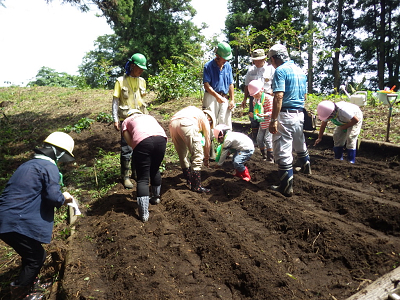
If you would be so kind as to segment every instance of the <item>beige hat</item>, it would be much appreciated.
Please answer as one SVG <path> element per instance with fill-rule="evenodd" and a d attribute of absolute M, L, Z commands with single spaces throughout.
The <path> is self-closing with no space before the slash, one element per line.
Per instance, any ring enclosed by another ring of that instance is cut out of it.
<path fill-rule="evenodd" d="M 254 60 L 262 60 L 266 58 L 266 57 L 265 53 L 263 49 L 257 49 L 253 51 L 251 55 L 251 59 Z"/>

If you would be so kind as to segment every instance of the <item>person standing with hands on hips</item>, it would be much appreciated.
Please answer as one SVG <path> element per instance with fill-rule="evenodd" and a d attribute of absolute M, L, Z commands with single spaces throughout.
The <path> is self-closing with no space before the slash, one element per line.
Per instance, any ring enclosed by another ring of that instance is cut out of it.
<path fill-rule="evenodd" d="M 61 132 L 53 132 L 44 141 L 43 147 L 35 149 L 35 154 L 33 158 L 19 166 L 8 182 L 0 197 L 0 239 L 13 248 L 22 257 L 22 267 L 18 277 L 11 284 L 11 299 L 42 299 L 45 289 L 38 281 L 37 277 L 46 259 L 46 252 L 43 247 L 43 243 L 47 244 L 51 242 L 54 220 L 54 209 L 73 202 L 73 197 L 67 192 L 62 193 L 60 188 L 62 184 L 62 176 L 57 166 L 58 162 L 69 162 L 74 160 L 73 150 L 75 141 L 68 134 Z"/>
<path fill-rule="evenodd" d="M 336 103 L 326 100 L 319 103 L 317 109 L 318 118 L 322 121 L 320 128 L 318 137 L 314 144 L 314 146 L 321 142 L 328 121 L 331 120 L 336 126 L 333 136 L 334 146 L 334 155 L 335 159 L 343 160 L 343 155 L 344 147 L 346 144 L 347 152 L 347 160 L 351 163 L 355 164 L 357 141 L 362 125 L 363 115 L 361 109 L 355 104 L 343 101 Z"/>
<path fill-rule="evenodd" d="M 232 68 L 228 60 L 232 59 L 232 50 L 229 44 L 225 42 L 218 43 L 216 50 L 216 57 L 212 60 L 206 63 L 204 67 L 203 78 L 203 83 L 205 91 L 204 95 L 202 108 L 211 111 L 214 115 L 216 122 L 215 126 L 219 124 L 227 124 L 232 130 L 232 125 L 231 116 L 232 112 L 235 107 L 234 94 L 234 82 Z M 215 159 L 215 148 L 214 143 L 211 143 L 210 159 Z"/>
<path fill-rule="evenodd" d="M 146 94 L 146 82 L 141 76 L 142 72 L 147 69 L 146 65 L 147 61 L 144 55 L 136 52 L 127 62 L 125 66 L 125 74 L 117 79 L 114 89 L 112 105 L 112 114 L 114 121 L 114 127 L 117 131 L 121 131 L 121 124 L 125 119 L 129 110 L 133 109 L 137 109 L 146 115 L 148 112 L 143 98 Z M 132 178 L 136 178 L 136 170 L 132 158 L 132 149 L 126 142 L 121 132 L 121 152 L 120 156 L 121 174 L 124 187 L 132 190 L 133 186 L 129 174 L 131 170 Z"/>
<path fill-rule="evenodd" d="M 293 149 L 297 154 L 297 157 L 301 164 L 300 171 L 306 174 L 311 174 L 310 159 L 306 145 L 303 131 L 304 117 L 303 109 L 307 90 L 306 86 L 307 82 L 306 76 L 300 68 L 296 66 L 289 56 L 286 47 L 280 44 L 276 44 L 269 49 L 268 56 L 271 63 L 275 68 L 274 78 L 272 82 L 272 89 L 274 93 L 273 106 L 269 130 L 273 135 L 273 149 L 275 162 L 278 164 L 278 175 L 281 183 L 277 186 L 273 185 L 271 189 L 279 192 L 288 197 L 292 196 L 293 192 L 293 158 L 292 153 Z"/>

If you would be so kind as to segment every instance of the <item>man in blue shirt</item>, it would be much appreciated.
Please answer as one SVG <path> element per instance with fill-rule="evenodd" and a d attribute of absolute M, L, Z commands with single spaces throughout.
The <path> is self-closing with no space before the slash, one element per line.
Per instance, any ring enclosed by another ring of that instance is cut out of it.
<path fill-rule="evenodd" d="M 35 157 L 19 166 L 10 179 L 0 197 L 0 239 L 13 248 L 22 257 L 22 266 L 19 276 L 11 285 L 12 299 L 40 299 L 41 293 L 34 284 L 46 257 L 46 252 L 41 244 L 51 242 L 54 219 L 54 209 L 73 201 L 73 197 L 67 192 L 61 193 L 60 186 L 62 177 L 57 166 L 57 162 L 66 162 L 74 160 L 72 152 L 74 147 L 74 141 L 68 134 L 61 132 L 54 132 L 45 139 L 43 148 L 35 149 Z"/>
<path fill-rule="evenodd" d="M 208 110 L 212 112 L 216 121 L 215 126 L 219 124 L 224 124 L 228 126 L 232 129 L 231 113 L 235 106 L 234 95 L 234 83 L 231 64 L 227 61 L 232 58 L 232 50 L 228 43 L 224 42 L 221 42 L 216 49 L 216 57 L 212 60 L 206 63 L 204 67 L 203 78 L 203 83 L 205 91 L 203 101 L 203 110 Z M 215 150 L 214 143 L 211 144 L 210 159 L 215 159 Z"/>
<path fill-rule="evenodd" d="M 203 82 L 205 90 L 205 94 L 203 100 L 203 109 L 207 109 L 214 113 L 216 121 L 216 125 L 221 124 L 227 125 L 232 129 L 231 116 L 231 110 L 235 107 L 234 94 L 234 83 L 231 64 L 227 61 L 232 58 L 232 53 L 230 45 L 224 42 L 218 44 L 215 58 L 204 65 Z"/>
<path fill-rule="evenodd" d="M 270 187 L 288 197 L 292 196 L 293 192 L 293 160 L 292 151 L 294 150 L 297 154 L 298 161 L 300 162 L 301 166 L 298 170 L 306 174 L 311 174 L 310 160 L 303 131 L 304 117 L 303 109 L 307 90 L 306 86 L 307 79 L 303 71 L 290 60 L 286 47 L 280 44 L 276 44 L 270 48 L 268 55 L 270 62 L 275 68 L 275 73 L 272 83 L 272 87 L 274 95 L 273 108 L 269 130 L 273 135 L 273 147 L 275 162 L 278 162 L 278 175 L 280 179 L 280 185 Z"/>

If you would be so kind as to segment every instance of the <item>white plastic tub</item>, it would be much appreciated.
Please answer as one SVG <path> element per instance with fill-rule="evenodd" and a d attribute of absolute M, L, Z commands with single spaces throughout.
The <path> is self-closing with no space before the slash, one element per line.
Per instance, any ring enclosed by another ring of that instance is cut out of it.
<path fill-rule="evenodd" d="M 367 92 L 365 91 L 357 91 L 356 93 L 350 96 L 350 102 L 359 106 L 359 107 L 367 105 Z"/>

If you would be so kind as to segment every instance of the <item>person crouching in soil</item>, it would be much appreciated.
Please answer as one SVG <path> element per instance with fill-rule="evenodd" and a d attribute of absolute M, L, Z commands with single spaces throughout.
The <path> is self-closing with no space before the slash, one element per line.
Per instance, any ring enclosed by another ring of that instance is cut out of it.
<path fill-rule="evenodd" d="M 161 179 L 161 174 L 159 169 L 165 154 L 167 141 L 167 137 L 164 130 L 153 116 L 147 115 L 136 109 L 132 109 L 127 113 L 128 117 L 122 122 L 122 134 L 128 145 L 133 149 L 132 156 L 133 161 L 136 167 L 137 179 L 137 189 L 136 193 L 140 221 L 147 222 L 149 218 L 149 203 L 154 205 L 160 203 Z M 149 186 L 149 180 L 151 185 L 152 196 L 150 199 Z"/>
<path fill-rule="evenodd" d="M 246 135 L 242 133 L 236 132 L 231 131 L 229 127 L 223 124 L 219 124 L 213 129 L 214 136 L 219 143 L 222 144 L 220 150 L 217 154 L 218 167 L 222 166 L 222 165 L 229 154 L 233 152 L 233 159 L 232 157 L 233 164 L 235 171 L 236 171 L 234 175 L 246 181 L 250 181 L 251 179 L 248 168 L 243 164 L 248 161 L 254 152 L 254 144 L 252 140 Z"/>
<path fill-rule="evenodd" d="M 73 202 L 73 197 L 67 192 L 61 193 L 62 177 L 57 166 L 58 162 L 69 162 L 75 160 L 72 153 L 74 146 L 74 140 L 68 134 L 61 132 L 53 132 L 44 141 L 43 147 L 35 149 L 34 158 L 20 165 L 10 179 L 0 197 L 0 239 L 10 246 L 21 256 L 22 262 L 21 271 L 15 281 L 11 283 L 11 299 L 21 299 L 30 300 L 43 298 L 48 284 L 41 284 L 37 277 L 46 259 L 46 252 L 41 243 L 47 244 L 51 242 L 54 220 L 54 208 L 59 208 L 63 205 Z"/>
<path fill-rule="evenodd" d="M 189 106 L 177 112 L 171 119 L 169 126 L 170 134 L 179 158 L 184 177 L 187 181 L 187 184 L 191 190 L 200 193 L 211 191 L 201 185 L 201 168 L 203 164 L 207 167 L 209 166 L 210 149 L 211 141 L 211 130 L 215 123 L 215 118 L 213 113 L 209 110 L 202 110 L 193 106 Z"/>
<path fill-rule="evenodd" d="M 346 144 L 347 152 L 347 160 L 354 165 L 356 156 L 357 141 L 362 125 L 363 115 L 361 109 L 355 104 L 343 101 L 336 103 L 326 100 L 318 104 L 317 111 L 318 117 L 322 122 L 320 128 L 318 137 L 314 144 L 314 146 L 321 142 L 328 121 L 330 120 L 337 126 L 334 131 L 333 135 L 334 147 L 334 155 L 335 159 L 343 160 L 344 147 Z"/>

